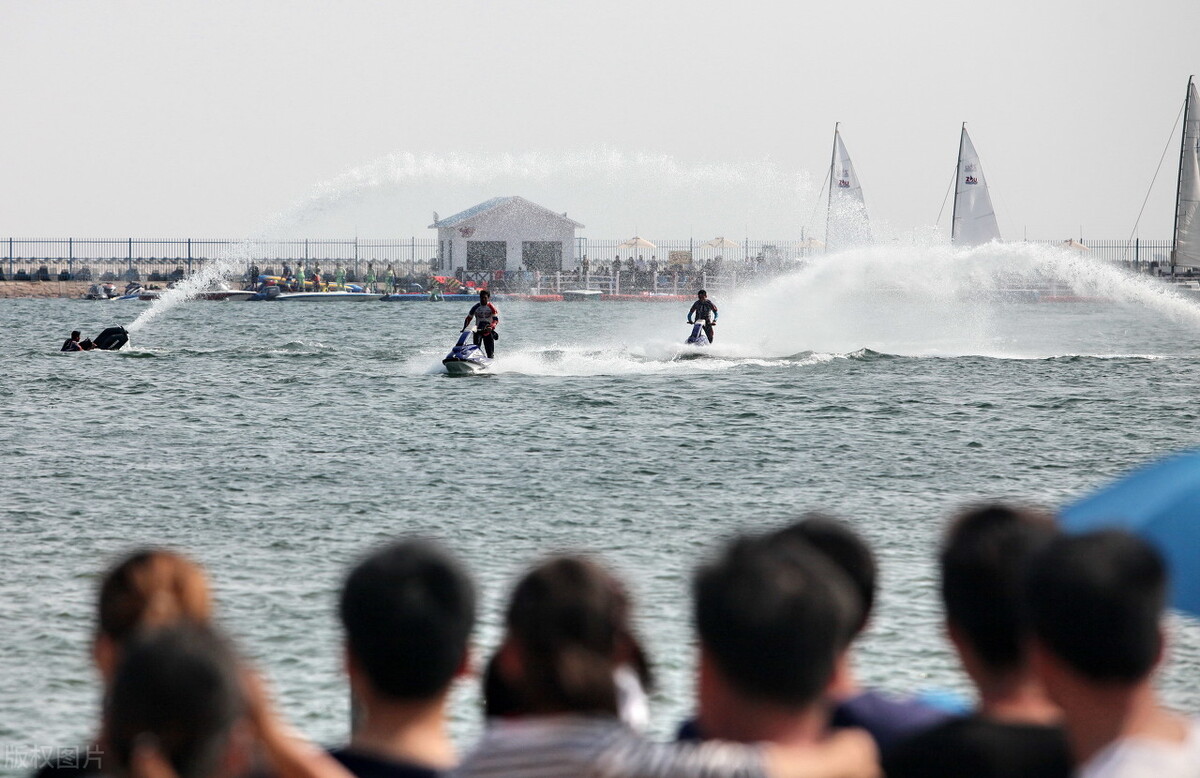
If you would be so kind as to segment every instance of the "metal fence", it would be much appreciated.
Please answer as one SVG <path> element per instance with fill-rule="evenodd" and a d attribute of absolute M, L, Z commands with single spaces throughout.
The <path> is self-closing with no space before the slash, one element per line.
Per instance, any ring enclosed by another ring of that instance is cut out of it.
<path fill-rule="evenodd" d="M 64 238 L 33 239 L 9 237 L 0 244 L 0 280 L 172 281 L 191 275 L 207 262 L 224 260 L 271 275 L 280 273 L 284 264 L 310 266 L 323 264 L 327 272 L 340 263 L 351 280 L 363 279 L 371 264 L 381 278 L 390 266 L 397 276 L 412 277 L 451 272 L 439 255 L 437 239 L 297 239 L 263 240 L 208 239 L 98 239 Z M 750 276 L 782 270 L 793 262 L 823 252 L 821 243 L 811 240 L 733 240 L 720 245 L 688 239 L 650 239 L 635 246 L 624 240 L 579 238 L 575 246 L 578 269 L 583 276 L 611 277 L 613 287 L 621 279 L 665 276 L 690 278 L 698 273 Z M 1170 240 L 1086 240 L 1086 250 L 1090 255 L 1144 272 L 1165 273 L 1170 271 Z M 1065 241 L 1030 241 L 1031 244 L 1063 246 Z"/>
<path fill-rule="evenodd" d="M 45 239 L 7 238 L 0 247 L 4 252 L 0 272 L 0 280 L 23 280 L 170 281 L 191 275 L 206 263 L 218 260 L 231 261 L 244 267 L 255 265 L 264 273 L 276 274 L 285 263 L 345 265 L 352 276 L 361 277 L 372 263 L 381 276 L 389 264 L 401 275 L 424 275 L 430 271 L 437 255 L 437 240 L 414 239 L 292 239 L 280 240 L 184 239 L 95 239 L 63 238 Z"/>

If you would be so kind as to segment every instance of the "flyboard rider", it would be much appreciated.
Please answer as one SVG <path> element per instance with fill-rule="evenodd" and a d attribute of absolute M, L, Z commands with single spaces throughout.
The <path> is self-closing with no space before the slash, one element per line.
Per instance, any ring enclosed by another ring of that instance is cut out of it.
<path fill-rule="evenodd" d="M 470 309 L 464 321 L 464 330 L 468 327 L 474 317 L 476 326 L 473 336 L 473 342 L 478 348 L 481 344 L 488 358 L 493 358 L 495 341 L 498 337 L 496 330 L 499 318 L 496 306 L 490 302 L 490 292 L 484 289 L 479 292 L 479 302 Z"/>
<path fill-rule="evenodd" d="M 708 298 L 706 290 L 702 289 L 697 292 L 698 299 L 693 304 L 688 314 L 687 320 L 690 325 L 699 320 L 704 320 L 703 329 L 710 343 L 714 342 L 714 326 L 717 320 L 718 312 L 717 306 Z"/>

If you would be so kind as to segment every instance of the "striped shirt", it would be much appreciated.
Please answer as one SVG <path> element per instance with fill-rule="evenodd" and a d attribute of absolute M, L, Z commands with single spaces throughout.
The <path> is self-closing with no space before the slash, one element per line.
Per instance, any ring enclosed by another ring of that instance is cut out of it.
<path fill-rule="evenodd" d="M 766 778 L 763 753 L 758 747 L 715 742 L 662 744 L 646 741 L 615 718 L 565 715 L 493 721 L 461 765 L 450 774 L 450 778 Z"/>

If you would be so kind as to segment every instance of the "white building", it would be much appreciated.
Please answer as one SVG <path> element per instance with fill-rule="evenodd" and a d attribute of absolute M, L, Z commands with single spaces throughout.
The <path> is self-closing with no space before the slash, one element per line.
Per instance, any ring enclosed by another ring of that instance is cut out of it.
<path fill-rule="evenodd" d="M 518 270 L 522 269 L 549 272 L 565 269 L 574 269 L 577 265 L 575 232 L 584 225 L 518 196 L 493 198 L 447 218 L 436 220 L 429 228 L 438 230 L 440 270 L 449 274 L 460 268 L 471 271 Z"/>

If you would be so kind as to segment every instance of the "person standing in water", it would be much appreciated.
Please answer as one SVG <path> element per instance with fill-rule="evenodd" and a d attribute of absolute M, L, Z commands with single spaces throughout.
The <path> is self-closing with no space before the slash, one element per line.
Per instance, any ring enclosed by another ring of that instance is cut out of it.
<path fill-rule="evenodd" d="M 493 358 L 494 352 L 494 343 L 497 338 L 496 329 L 499 320 L 497 307 L 490 302 L 490 292 L 484 289 L 479 292 L 479 302 L 470 309 L 464 321 L 464 331 L 471 323 L 473 317 L 475 321 L 475 331 L 473 335 L 473 341 L 476 346 L 482 345 L 488 358 Z"/>
<path fill-rule="evenodd" d="M 708 299 L 706 290 L 700 289 L 697 294 L 698 298 L 689 311 L 687 320 L 689 324 L 702 320 L 704 321 L 703 329 L 710 343 L 714 342 L 714 327 L 718 314 L 717 305 Z"/>

